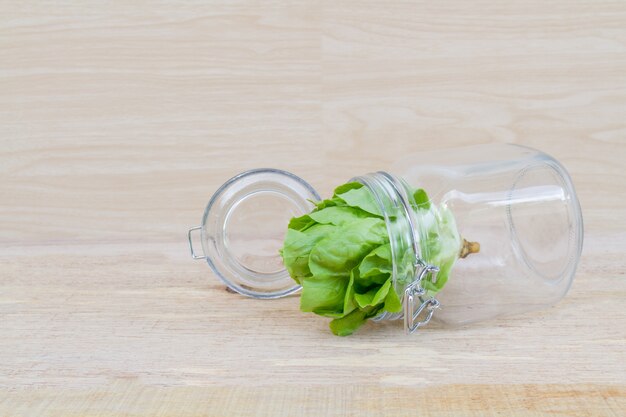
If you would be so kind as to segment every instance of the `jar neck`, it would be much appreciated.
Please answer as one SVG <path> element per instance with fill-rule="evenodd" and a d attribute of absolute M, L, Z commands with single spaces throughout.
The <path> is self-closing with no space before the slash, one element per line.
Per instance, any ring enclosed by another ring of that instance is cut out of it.
<path fill-rule="evenodd" d="M 385 221 L 389 238 L 392 256 L 392 280 L 394 289 L 401 297 L 406 287 L 415 280 L 417 267 L 423 264 L 419 244 L 419 232 L 417 223 L 411 207 L 411 194 L 409 186 L 401 179 L 385 172 L 376 172 L 353 178 L 353 181 L 360 182 L 370 190 L 374 199 L 378 205 Z M 384 312 L 373 320 L 389 320 L 402 318 L 403 313 L 392 313 Z"/>

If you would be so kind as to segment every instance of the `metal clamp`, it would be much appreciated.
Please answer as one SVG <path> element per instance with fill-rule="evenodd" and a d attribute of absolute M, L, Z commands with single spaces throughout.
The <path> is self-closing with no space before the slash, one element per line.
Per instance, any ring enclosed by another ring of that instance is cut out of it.
<path fill-rule="evenodd" d="M 193 231 L 202 229 L 202 226 L 197 226 L 189 229 L 188 234 L 188 238 L 190 250 L 191 255 L 193 259 L 205 259 L 206 257 L 205 255 L 199 256 L 201 255 L 196 255 L 193 248 L 192 237 L 192 233 Z"/>
<path fill-rule="evenodd" d="M 420 271 L 416 280 L 407 287 L 405 291 L 404 302 L 404 322 L 406 335 L 414 332 L 420 327 L 426 325 L 431 319 L 436 309 L 440 306 L 439 301 L 433 297 L 425 299 L 420 298 L 427 293 L 421 284 L 426 275 L 430 274 L 432 282 L 436 282 L 436 278 L 439 268 L 431 265 L 425 265 Z M 418 321 L 419 316 L 426 310 L 426 317 Z M 417 298 L 421 303 L 417 309 L 415 308 Z"/>

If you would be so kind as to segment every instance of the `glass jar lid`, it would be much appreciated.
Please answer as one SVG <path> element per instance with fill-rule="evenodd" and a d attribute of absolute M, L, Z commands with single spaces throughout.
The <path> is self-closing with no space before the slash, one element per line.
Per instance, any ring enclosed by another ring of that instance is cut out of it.
<path fill-rule="evenodd" d="M 320 200 L 319 195 L 307 182 L 295 175 L 285 171 L 274 169 L 254 169 L 235 176 L 222 185 L 211 198 L 204 212 L 201 226 L 189 229 L 189 240 L 193 257 L 197 259 L 206 259 L 209 265 L 221 280 L 231 289 L 241 294 L 256 298 L 278 298 L 295 292 L 301 288 L 289 275 L 283 263 L 280 253 L 288 223 L 291 218 L 303 215 L 311 211 L 313 207 L 312 201 Z M 194 254 L 192 243 L 192 234 L 193 230 L 200 230 L 203 256 Z"/>

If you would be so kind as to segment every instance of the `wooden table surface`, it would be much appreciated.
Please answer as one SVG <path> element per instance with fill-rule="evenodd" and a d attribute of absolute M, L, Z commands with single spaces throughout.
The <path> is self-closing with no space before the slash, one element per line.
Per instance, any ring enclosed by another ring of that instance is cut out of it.
<path fill-rule="evenodd" d="M 0 2 L 0 416 L 453 416 L 626 415 L 626 7 L 625 1 L 423 2 L 373 1 L 246 2 L 226 1 L 12 2 Z M 407 338 L 398 323 L 370 324 L 352 337 L 338 338 L 329 333 L 326 319 L 298 312 L 298 297 L 264 302 L 227 293 L 205 263 L 190 260 L 186 239 L 187 227 L 197 225 L 211 193 L 230 176 L 249 168 L 270 166 L 289 170 L 307 179 L 323 194 L 353 175 L 383 168 L 405 152 L 490 142 L 513 142 L 542 149 L 562 161 L 573 177 L 583 208 L 586 236 L 581 264 L 572 289 L 560 304 L 543 311 L 456 329 L 433 326 Z"/>

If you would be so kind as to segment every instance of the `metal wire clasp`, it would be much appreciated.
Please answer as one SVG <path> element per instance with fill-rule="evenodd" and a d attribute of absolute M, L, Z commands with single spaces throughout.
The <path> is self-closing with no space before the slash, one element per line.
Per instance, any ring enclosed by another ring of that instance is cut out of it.
<path fill-rule="evenodd" d="M 421 285 L 423 279 L 429 274 L 432 282 L 436 282 L 436 278 L 439 268 L 431 265 L 427 265 L 421 268 L 416 280 L 411 283 L 405 290 L 404 303 L 404 321 L 406 334 L 411 334 L 420 327 L 426 325 L 431 319 L 435 310 L 440 306 L 439 301 L 433 297 L 422 299 L 422 296 L 426 294 L 426 290 Z M 426 317 L 418 321 L 419 316 L 426 310 Z M 417 310 L 415 307 L 416 303 L 416 299 L 422 301 Z"/>

